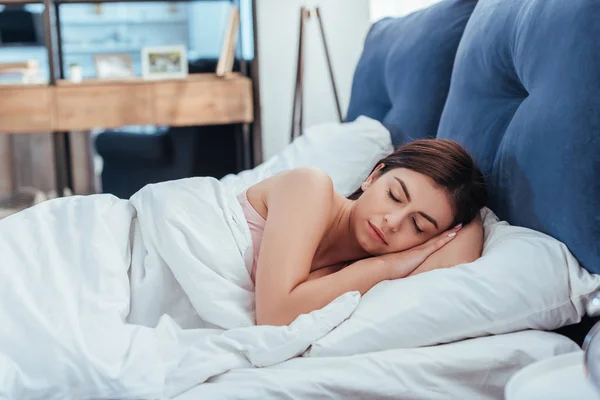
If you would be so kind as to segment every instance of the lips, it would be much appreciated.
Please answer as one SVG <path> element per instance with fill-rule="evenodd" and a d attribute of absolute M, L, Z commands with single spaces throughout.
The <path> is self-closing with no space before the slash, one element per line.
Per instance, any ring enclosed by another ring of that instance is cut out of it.
<path fill-rule="evenodd" d="M 379 239 L 382 243 L 386 245 L 388 244 L 386 240 L 385 241 L 385 236 L 381 230 L 371 223 L 369 221 L 369 225 L 372 231 L 372 234 Z"/>

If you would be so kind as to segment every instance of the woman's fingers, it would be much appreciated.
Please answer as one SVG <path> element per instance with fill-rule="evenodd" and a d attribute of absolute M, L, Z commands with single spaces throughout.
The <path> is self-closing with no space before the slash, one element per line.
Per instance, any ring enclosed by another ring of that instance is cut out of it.
<path fill-rule="evenodd" d="M 458 232 L 462 228 L 462 224 L 460 224 L 455 227 L 431 239 L 424 244 L 424 248 L 429 255 L 440 249 L 455 238 Z"/>

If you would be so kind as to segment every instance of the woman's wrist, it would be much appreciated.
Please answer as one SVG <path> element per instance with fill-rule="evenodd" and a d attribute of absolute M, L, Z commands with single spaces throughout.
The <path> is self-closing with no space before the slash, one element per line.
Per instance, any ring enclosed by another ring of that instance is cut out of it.
<path fill-rule="evenodd" d="M 365 285 L 371 286 L 367 290 L 371 287 L 382 281 L 390 279 L 389 263 L 387 262 L 379 256 L 371 257 L 359 260 L 353 263 L 344 269 L 354 270 L 359 277 L 359 280 Z"/>
<path fill-rule="evenodd" d="M 409 249 L 401 252 L 385 254 L 377 257 L 382 265 L 384 276 L 385 274 L 385 280 L 393 280 L 403 278 L 409 275 L 420 263 L 417 258 L 413 257 L 413 250 Z"/>
<path fill-rule="evenodd" d="M 368 266 L 371 271 L 373 271 L 373 275 L 376 283 L 386 280 L 392 279 L 392 266 L 386 254 L 381 256 L 375 256 L 363 261 L 368 261 L 371 265 Z"/>

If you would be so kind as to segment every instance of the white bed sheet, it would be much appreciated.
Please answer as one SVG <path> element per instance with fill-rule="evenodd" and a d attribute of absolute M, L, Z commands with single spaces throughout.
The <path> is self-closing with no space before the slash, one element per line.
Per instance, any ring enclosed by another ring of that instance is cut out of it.
<path fill-rule="evenodd" d="M 346 357 L 296 358 L 271 367 L 259 369 L 240 369 L 223 374 L 178 396 L 175 400 L 218 399 L 412 399 L 418 400 L 437 399 L 483 400 L 503 398 L 503 389 L 509 378 L 520 369 L 533 362 L 556 355 L 580 350 L 576 343 L 565 337 L 554 333 L 538 331 L 524 331 L 514 333 L 471 339 L 449 344 L 422 348 L 392 350 Z"/>

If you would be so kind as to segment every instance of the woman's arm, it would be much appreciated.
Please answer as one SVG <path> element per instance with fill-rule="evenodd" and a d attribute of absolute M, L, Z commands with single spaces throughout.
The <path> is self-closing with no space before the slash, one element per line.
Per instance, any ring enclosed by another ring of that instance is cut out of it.
<path fill-rule="evenodd" d="M 395 253 L 359 260 L 350 265 L 335 272 L 329 270 L 323 273 L 324 276 L 304 281 L 294 288 L 284 302 L 279 303 L 279 313 L 271 315 L 272 319 L 267 317 L 267 322 L 257 320 L 257 324 L 266 324 L 273 325 L 288 324 L 294 320 L 297 316 L 323 307 L 342 294 L 351 291 L 359 291 L 362 295 L 378 283 L 384 280 L 399 279 L 407 276 L 425 260 L 430 255 L 452 241 L 455 236 L 448 235 L 457 231 L 451 230 L 431 239 L 424 244 L 400 253 Z"/>
<path fill-rule="evenodd" d="M 483 246 L 483 230 L 482 221 L 479 213 L 474 220 L 466 226 L 462 228 L 460 233 L 454 241 L 440 250 L 430 256 L 417 268 L 409 275 L 413 275 L 441 268 L 445 268 L 455 266 L 461 264 L 472 262 L 481 257 Z"/>
<path fill-rule="evenodd" d="M 408 275 L 431 254 L 453 239 L 447 232 L 415 248 L 397 255 L 388 255 L 361 260 L 336 272 L 314 279 L 308 279 L 313 258 L 319 244 L 329 224 L 333 204 L 333 186 L 330 178 L 319 170 L 301 169 L 281 173 L 267 190 L 268 216 L 259 253 L 255 292 L 256 306 L 256 321 L 258 325 L 287 325 L 300 315 L 323 307 L 344 293 L 358 290 L 362 295 L 382 280 L 394 279 Z"/>
<path fill-rule="evenodd" d="M 313 258 L 319 244 L 329 225 L 333 204 L 333 185 L 330 178 L 319 170 L 302 168 L 285 172 L 277 176 L 269 183 L 266 196 L 268 215 L 263 235 L 258 261 L 255 292 L 256 304 L 256 322 L 260 325 L 285 325 L 293 321 L 297 316 L 323 307 L 345 292 L 358 290 L 363 293 L 388 276 L 382 264 L 377 267 L 364 269 L 356 268 L 341 271 L 323 278 L 306 282 L 309 276 Z"/>

